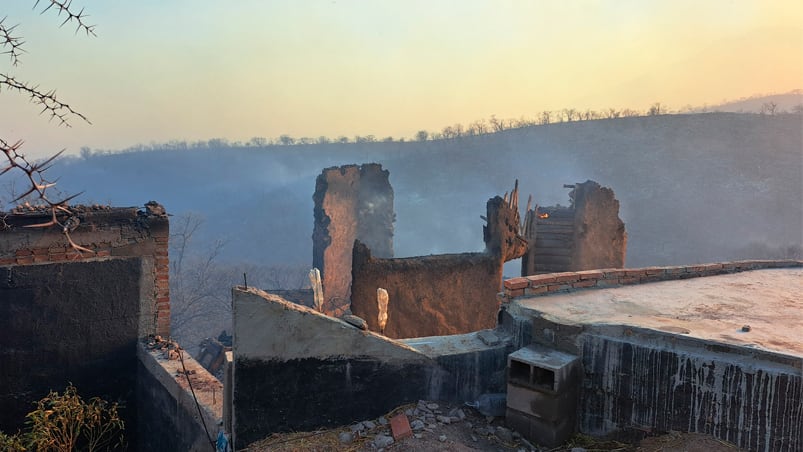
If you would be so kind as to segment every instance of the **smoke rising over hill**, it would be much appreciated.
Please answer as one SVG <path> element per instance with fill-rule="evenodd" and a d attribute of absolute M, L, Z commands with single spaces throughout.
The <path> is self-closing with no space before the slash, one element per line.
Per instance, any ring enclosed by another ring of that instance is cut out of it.
<path fill-rule="evenodd" d="M 206 217 L 202 236 L 209 240 L 224 238 L 223 259 L 268 264 L 311 265 L 312 197 L 316 177 L 324 167 L 353 163 L 377 162 L 390 171 L 397 217 L 394 248 L 398 257 L 482 249 L 482 215 L 487 198 L 506 192 L 514 180 L 519 178 L 522 196 L 531 193 L 540 205 L 569 204 L 565 184 L 592 179 L 615 190 L 629 234 L 627 266 L 682 264 L 744 258 L 787 257 L 801 251 L 803 224 L 803 140 L 800 114 L 768 115 L 724 113 L 711 113 L 624 118 L 543 125 L 479 136 L 424 142 L 389 142 L 153 151 L 87 155 L 66 159 L 50 171 L 60 176 L 59 188 L 66 192 L 85 191 L 79 202 L 137 206 L 154 198 L 175 215 L 192 210 Z"/>

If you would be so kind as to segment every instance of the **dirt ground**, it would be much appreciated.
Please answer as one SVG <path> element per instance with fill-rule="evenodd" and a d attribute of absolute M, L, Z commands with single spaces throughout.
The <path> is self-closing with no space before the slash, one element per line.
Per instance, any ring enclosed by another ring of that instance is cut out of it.
<path fill-rule="evenodd" d="M 472 408 L 439 402 L 421 402 L 399 407 L 377 419 L 357 423 L 339 428 L 310 432 L 276 434 L 248 446 L 247 451 L 252 452 L 272 451 L 285 452 L 328 451 L 361 452 L 372 451 L 451 452 L 482 451 L 505 452 L 562 452 L 607 451 L 642 452 L 741 452 L 736 446 L 703 434 L 670 432 L 662 435 L 647 437 L 636 443 L 599 439 L 578 434 L 559 447 L 547 448 L 531 443 L 506 427 L 504 418 L 485 417 Z M 415 435 L 387 444 L 393 438 L 388 420 L 399 414 L 406 414 Z"/>

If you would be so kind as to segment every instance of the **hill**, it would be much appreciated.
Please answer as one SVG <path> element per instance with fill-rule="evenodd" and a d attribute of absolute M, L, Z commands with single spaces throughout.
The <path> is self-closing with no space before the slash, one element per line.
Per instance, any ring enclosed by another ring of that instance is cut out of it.
<path fill-rule="evenodd" d="M 397 257 L 482 249 L 482 216 L 487 198 L 506 192 L 518 178 L 523 196 L 531 192 L 539 204 L 568 203 L 567 191 L 561 185 L 592 179 L 615 190 L 629 235 L 627 266 L 683 264 L 745 258 L 799 256 L 803 240 L 803 129 L 800 114 L 765 115 L 726 113 L 706 113 L 622 118 L 540 125 L 479 136 L 423 142 L 391 142 L 141 151 L 66 158 L 49 172 L 60 177 L 59 189 L 69 193 L 84 191 L 81 202 L 136 206 L 154 198 L 176 215 L 193 210 L 206 218 L 202 233 L 206 239 L 225 238 L 224 259 L 269 264 L 311 265 L 312 197 L 316 177 L 324 167 L 352 163 L 379 162 L 390 171 L 397 215 L 395 244 Z"/>

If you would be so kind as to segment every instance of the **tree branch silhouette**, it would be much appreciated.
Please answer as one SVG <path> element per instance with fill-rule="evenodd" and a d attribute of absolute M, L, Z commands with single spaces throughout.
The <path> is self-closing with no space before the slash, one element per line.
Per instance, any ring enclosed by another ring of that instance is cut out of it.
<path fill-rule="evenodd" d="M 51 200 L 47 190 L 55 186 L 56 181 L 47 180 L 44 173 L 61 154 L 64 150 L 58 152 L 41 162 L 31 162 L 20 151 L 24 141 L 18 140 L 12 143 L 0 137 L 0 148 L 8 163 L 0 168 L 0 176 L 16 169 L 25 175 L 27 189 L 12 201 L 16 203 L 31 195 L 43 204 L 40 208 L 49 210 L 52 219 L 48 222 L 27 226 L 40 228 L 49 227 L 59 227 L 72 248 L 79 252 L 93 252 L 76 244 L 70 236 L 70 232 L 76 228 L 80 221 L 69 206 L 69 202 L 82 193 Z M 50 122 L 55 119 L 60 126 L 71 127 L 70 121 L 76 118 L 90 124 L 88 118 L 70 105 L 58 99 L 55 90 L 45 90 L 34 84 L 19 80 L 9 73 L 0 71 L 0 90 L 12 91 L 28 97 L 30 102 L 41 107 L 40 114 L 48 114 Z M 86 22 L 87 15 L 84 10 L 73 7 L 72 0 L 52 0 L 46 1 L 36 0 L 33 9 L 43 14 L 53 10 L 58 17 L 63 17 L 60 27 L 70 23 L 76 25 L 75 34 L 82 30 L 88 35 L 95 36 L 95 26 Z M 0 54 L 8 55 L 13 68 L 19 66 L 24 49 L 25 41 L 16 32 L 17 25 L 7 25 L 7 16 L 0 19 L 0 46 L 3 50 Z"/>

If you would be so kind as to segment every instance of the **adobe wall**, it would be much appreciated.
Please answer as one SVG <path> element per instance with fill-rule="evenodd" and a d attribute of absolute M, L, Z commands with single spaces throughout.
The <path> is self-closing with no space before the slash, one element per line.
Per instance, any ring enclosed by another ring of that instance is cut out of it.
<path fill-rule="evenodd" d="M 521 271 L 522 276 L 549 273 L 586 270 L 601 268 L 624 268 L 627 242 L 627 236 L 624 223 L 619 217 L 619 203 L 612 190 L 589 180 L 583 183 L 564 186 L 573 189 L 570 193 L 571 207 L 558 206 L 537 207 L 537 212 L 530 208 L 525 217 L 525 228 L 530 247 L 523 257 Z"/>
<path fill-rule="evenodd" d="M 495 327 L 499 303 L 497 297 L 499 281 L 502 277 L 500 259 L 487 253 L 471 253 L 388 259 L 375 258 L 366 246 L 358 242 L 354 246 L 351 312 L 367 321 L 370 331 L 379 331 L 377 297 L 377 288 L 385 288 L 389 294 L 388 317 L 384 335 L 394 338 L 405 338 L 459 334 Z"/>
<path fill-rule="evenodd" d="M 518 190 L 514 189 L 510 196 L 490 198 L 486 204 L 486 224 L 483 228 L 483 236 L 486 246 L 485 252 L 426 256 L 398 259 L 385 259 L 374 257 L 371 249 L 358 241 L 354 244 L 352 262 L 352 288 L 351 313 L 365 319 L 371 331 L 380 331 L 378 323 L 377 289 L 383 287 L 389 294 L 388 319 L 383 333 L 389 337 L 400 338 L 461 334 L 495 327 L 499 308 L 497 294 L 500 289 L 504 262 L 521 256 L 527 249 L 528 242 L 519 235 Z"/>
<path fill-rule="evenodd" d="M 393 257 L 393 224 L 395 217 L 393 210 L 393 191 L 389 182 L 389 172 L 382 169 L 381 165 L 374 163 L 327 168 L 317 178 L 314 196 L 313 266 L 321 271 L 325 308 L 325 312 L 337 316 L 347 311 L 350 295 L 352 247 L 356 238 L 367 244 L 378 257 Z"/>
<path fill-rule="evenodd" d="M 610 188 L 604 187 L 593 181 L 586 181 L 585 183 L 577 184 L 573 192 L 574 222 L 574 233 L 572 259 L 572 270 L 587 270 L 601 268 L 619 268 L 624 267 L 627 241 L 624 222 L 619 218 L 619 202 Z"/>

